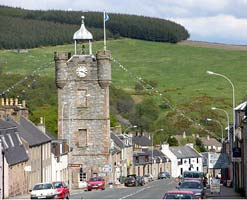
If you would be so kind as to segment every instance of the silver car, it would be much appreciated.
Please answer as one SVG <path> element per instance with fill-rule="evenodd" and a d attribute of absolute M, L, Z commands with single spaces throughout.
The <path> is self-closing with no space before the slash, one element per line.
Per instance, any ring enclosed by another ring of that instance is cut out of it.
<path fill-rule="evenodd" d="M 192 191 L 196 197 L 197 198 L 203 199 L 205 197 L 205 193 L 204 188 L 201 182 L 202 181 L 196 180 L 185 180 L 177 187 L 179 190 L 186 191 Z"/>

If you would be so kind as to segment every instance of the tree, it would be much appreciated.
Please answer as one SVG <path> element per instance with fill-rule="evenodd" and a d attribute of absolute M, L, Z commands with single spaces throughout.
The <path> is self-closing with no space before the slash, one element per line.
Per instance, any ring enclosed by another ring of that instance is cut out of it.
<path fill-rule="evenodd" d="M 178 140 L 174 137 L 169 137 L 167 141 L 167 142 L 169 145 L 170 146 L 178 146 Z"/>
<path fill-rule="evenodd" d="M 196 138 L 195 143 L 195 148 L 200 152 L 206 152 L 206 150 L 202 142 L 199 138 Z"/>
<path fill-rule="evenodd" d="M 131 113 L 130 120 L 132 124 L 136 124 L 142 132 L 145 131 L 150 131 L 153 126 L 154 123 L 157 119 L 159 115 L 159 108 L 158 106 L 152 98 L 145 98 L 141 103 L 137 104 L 133 113 Z"/>

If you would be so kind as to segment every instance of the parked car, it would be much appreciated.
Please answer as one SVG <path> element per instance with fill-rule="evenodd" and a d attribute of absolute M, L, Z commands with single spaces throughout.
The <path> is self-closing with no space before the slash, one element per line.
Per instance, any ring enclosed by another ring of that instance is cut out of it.
<path fill-rule="evenodd" d="M 165 179 L 163 178 L 167 179 L 170 178 L 170 174 L 167 172 L 160 172 L 158 175 L 158 179 Z"/>
<path fill-rule="evenodd" d="M 57 181 L 52 183 L 54 187 L 56 190 L 57 194 L 57 198 L 60 199 L 69 199 L 70 193 L 69 189 L 66 184 L 62 181 Z"/>
<path fill-rule="evenodd" d="M 31 194 L 31 199 L 42 199 L 40 198 L 47 199 L 51 199 L 55 198 L 57 194 L 56 190 L 53 185 L 52 183 L 38 183 L 33 186 L 32 190 L 30 190 Z"/>
<path fill-rule="evenodd" d="M 148 183 L 149 182 L 153 181 L 153 176 L 150 174 L 145 174 L 144 177 L 146 177 L 148 179 Z"/>
<path fill-rule="evenodd" d="M 137 176 L 134 174 L 132 175 L 128 175 L 126 179 L 125 180 L 124 185 L 127 186 L 138 186 Z"/>
<path fill-rule="evenodd" d="M 101 177 L 94 177 L 90 178 L 87 182 L 87 190 L 90 191 L 93 189 L 99 189 L 104 190 L 105 188 L 105 180 Z"/>
<path fill-rule="evenodd" d="M 177 190 L 174 190 L 166 192 L 164 196 L 163 195 L 163 199 L 196 199 L 194 193 L 191 191 L 183 191 Z"/>
<path fill-rule="evenodd" d="M 145 181 L 143 176 L 136 176 L 136 181 L 137 179 L 138 186 L 144 186 L 145 185 Z"/>
<path fill-rule="evenodd" d="M 184 180 L 177 188 L 182 191 L 192 191 L 194 194 L 196 198 L 200 198 L 201 199 L 205 197 L 205 192 L 202 182 L 199 180 Z"/>

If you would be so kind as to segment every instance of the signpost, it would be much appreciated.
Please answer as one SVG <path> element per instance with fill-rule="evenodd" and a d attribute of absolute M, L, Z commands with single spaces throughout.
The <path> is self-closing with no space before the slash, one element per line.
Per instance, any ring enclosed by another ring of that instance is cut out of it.
<path fill-rule="evenodd" d="M 81 168 L 83 166 L 80 164 L 68 164 L 68 167 L 71 168 Z"/>

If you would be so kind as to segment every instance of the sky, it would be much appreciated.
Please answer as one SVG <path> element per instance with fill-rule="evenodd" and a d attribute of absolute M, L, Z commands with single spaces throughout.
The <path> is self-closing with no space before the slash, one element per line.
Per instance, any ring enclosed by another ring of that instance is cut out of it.
<path fill-rule="evenodd" d="M 0 5 L 5 5 L 13 7 L 18 7 L 35 10 L 44 10 L 55 9 L 53 10 L 95 11 L 103 12 L 104 10 L 109 13 L 119 13 L 130 14 L 154 17 L 170 20 L 182 25 L 187 29 L 190 35 L 190 40 L 202 41 L 219 43 L 243 45 L 247 45 L 247 0 L 120 0 L 122 1 L 116 0 L 0 0 Z"/>

